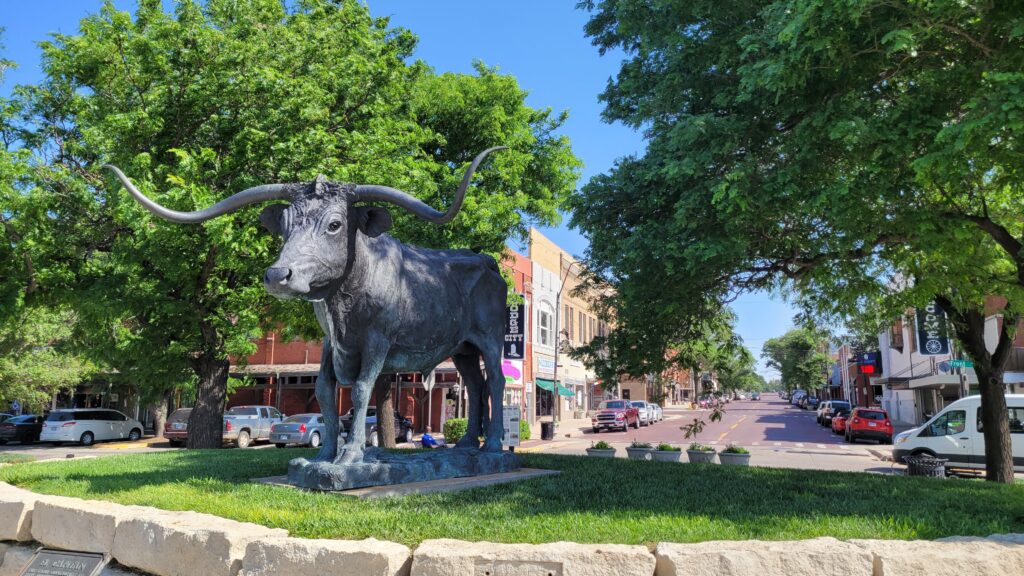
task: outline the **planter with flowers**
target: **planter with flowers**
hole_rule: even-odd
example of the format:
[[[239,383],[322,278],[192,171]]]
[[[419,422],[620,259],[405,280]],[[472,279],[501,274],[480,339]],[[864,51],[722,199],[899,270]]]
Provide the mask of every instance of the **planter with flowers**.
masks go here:
[[[749,466],[749,463],[751,455],[749,451],[742,447],[731,444],[719,453],[719,458],[722,464],[746,466]]]
[[[715,452],[712,447],[694,442],[688,447],[687,452],[690,463],[702,463],[709,464],[714,462]]]
[[[599,441],[593,444],[588,448],[586,450],[588,456],[610,458],[614,457],[616,450],[604,441]]]
[[[651,454],[653,459],[657,461],[668,462],[679,462],[681,457],[681,449],[682,448],[665,443],[660,443]]]
[[[634,460],[646,460],[650,459],[650,456],[653,451],[653,447],[650,443],[634,441],[630,445],[626,447],[628,458]]]

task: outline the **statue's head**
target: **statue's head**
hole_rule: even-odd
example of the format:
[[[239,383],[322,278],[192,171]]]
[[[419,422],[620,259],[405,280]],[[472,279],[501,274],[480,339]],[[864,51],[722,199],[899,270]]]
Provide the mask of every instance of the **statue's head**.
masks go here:
[[[204,210],[186,213],[166,209],[141,194],[118,168],[108,165],[132,195],[148,210],[168,220],[183,223],[198,223],[236,210],[250,204],[284,199],[287,203],[269,204],[260,215],[261,222],[270,232],[283,236],[284,244],[277,260],[264,274],[264,283],[269,293],[280,298],[298,297],[310,300],[321,300],[358,266],[372,266],[373,262],[360,262],[356,259],[360,235],[369,238],[377,237],[390,229],[393,219],[386,208],[365,204],[374,203],[391,203],[433,223],[442,224],[449,222],[460,208],[473,173],[487,154],[502,147],[482,151],[471,163],[448,211],[442,214],[405,192],[384,186],[341,184],[327,181],[322,176],[308,184],[270,184],[244,190]]]

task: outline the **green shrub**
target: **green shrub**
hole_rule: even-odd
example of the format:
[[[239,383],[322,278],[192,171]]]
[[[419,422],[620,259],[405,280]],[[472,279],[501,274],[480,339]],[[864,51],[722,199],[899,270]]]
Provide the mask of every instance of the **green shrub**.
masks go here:
[[[705,445],[700,444],[696,442],[694,442],[689,445],[688,450],[692,451],[709,452],[713,452],[714,450],[712,447]]]
[[[592,443],[592,448],[596,449],[600,449],[604,450],[611,449],[611,447],[607,442],[602,440],[595,443]]]
[[[652,449],[652,444],[645,442],[639,442],[634,439],[631,443],[630,447],[633,448]]]
[[[733,444],[729,444],[722,452],[726,453],[737,454],[749,454],[748,450],[742,447]]]
[[[519,429],[520,427],[520,441],[530,440],[531,435],[529,422],[525,420],[520,420]]]
[[[468,422],[466,418],[456,418],[445,421],[443,428],[443,434],[447,444],[453,444],[462,438],[465,434],[467,430]]]
[[[681,451],[681,448],[670,444],[664,443],[660,443],[657,447],[657,451],[668,451],[677,452]]]

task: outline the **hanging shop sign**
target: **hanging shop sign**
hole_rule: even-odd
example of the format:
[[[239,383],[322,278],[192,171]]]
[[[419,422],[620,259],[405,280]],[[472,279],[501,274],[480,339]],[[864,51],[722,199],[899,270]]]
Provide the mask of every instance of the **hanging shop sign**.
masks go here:
[[[944,355],[949,354],[950,350],[947,319],[944,311],[937,303],[933,302],[926,307],[916,309],[916,325],[918,348],[918,352],[923,355]]]
[[[507,359],[523,360],[525,357],[525,303],[518,304],[506,307],[507,312],[506,319],[503,355]]]

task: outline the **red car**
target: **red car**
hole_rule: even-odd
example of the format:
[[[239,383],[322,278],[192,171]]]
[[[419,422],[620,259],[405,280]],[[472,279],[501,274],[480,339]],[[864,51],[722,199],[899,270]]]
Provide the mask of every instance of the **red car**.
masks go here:
[[[592,428],[595,433],[599,432],[603,428],[627,430],[630,426],[640,428],[639,412],[638,408],[632,406],[629,400],[615,400],[606,400],[601,403],[596,415],[592,417]]]
[[[887,413],[881,408],[854,408],[847,420],[845,428],[845,439],[847,443],[852,443],[859,439],[874,439],[883,444],[892,444],[893,428]]]
[[[192,408],[179,408],[167,417],[164,427],[164,436],[169,442],[171,446],[180,446],[184,445],[187,439],[187,426]]]
[[[845,434],[846,428],[846,422],[851,410],[845,409],[841,409],[831,416],[831,427],[834,434]]]

